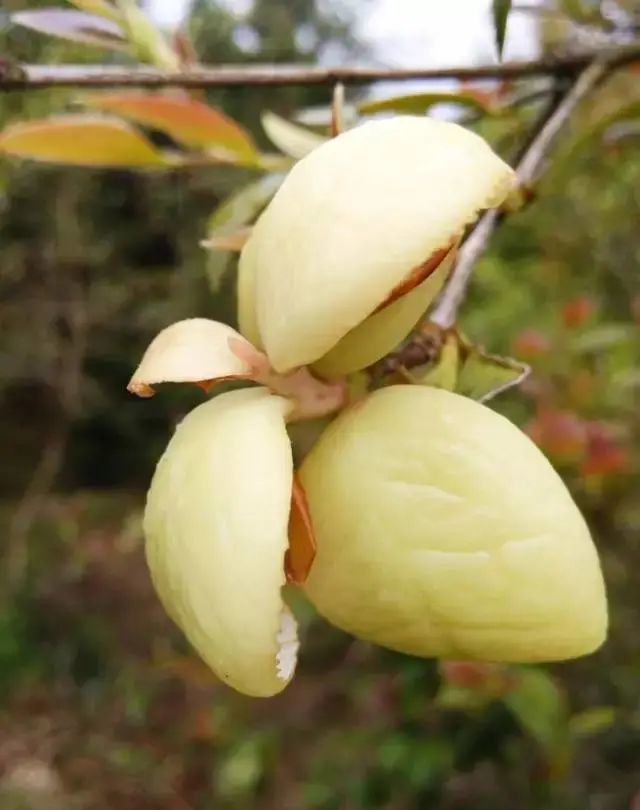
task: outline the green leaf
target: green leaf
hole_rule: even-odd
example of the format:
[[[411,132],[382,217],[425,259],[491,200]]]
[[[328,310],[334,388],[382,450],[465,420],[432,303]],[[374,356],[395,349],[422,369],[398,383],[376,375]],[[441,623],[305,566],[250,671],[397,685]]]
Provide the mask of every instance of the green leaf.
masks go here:
[[[126,42],[123,30],[114,21],[82,11],[53,8],[44,8],[36,10],[13,13],[10,18],[12,23],[40,33],[82,43],[120,50],[126,50]]]
[[[106,0],[68,0],[70,3],[83,11],[99,15],[117,21],[119,20],[120,16],[117,10]]]
[[[141,61],[148,62],[161,69],[171,72],[180,70],[180,60],[178,56],[160,31],[138,5],[134,0],[116,0],[129,43],[133,50],[135,56]]]
[[[243,228],[253,222],[275,193],[285,178],[283,173],[272,173],[264,176],[235,192],[218,206],[208,221],[207,236],[204,243],[205,247],[213,247],[208,259],[207,274],[212,291],[218,291],[228,265],[229,254],[221,246],[226,238],[233,237]]]
[[[540,745],[547,752],[554,751],[566,738],[568,718],[566,704],[558,687],[552,678],[543,669],[521,668],[518,675],[518,685],[504,697],[504,702],[522,726]]]
[[[467,345],[467,353],[458,376],[456,389],[458,393],[483,402],[487,401],[509,389],[520,384],[530,374],[530,367],[515,359],[487,353],[480,347]]]
[[[435,105],[443,103],[460,105],[478,112],[494,114],[497,106],[488,93],[468,91],[459,92],[430,92],[415,94],[408,94],[362,102],[358,107],[359,112],[364,115],[387,111],[399,113],[414,114],[423,114]]]
[[[76,115],[62,115],[40,120],[14,123],[0,132],[0,153],[39,161],[83,166],[106,167],[155,167],[166,165],[166,158],[139,132],[120,120],[94,116]]]
[[[568,143],[562,154],[564,159],[572,158],[581,150],[588,146],[590,142],[602,138],[615,125],[631,122],[640,118],[640,102],[636,101],[622,106],[616,110],[604,116],[593,124],[581,130],[577,136]]]
[[[456,391],[460,364],[460,350],[458,336],[454,333],[450,333],[445,337],[437,362],[429,366],[420,379],[420,383],[424,385],[441,388],[452,391]]]
[[[292,123],[272,112],[266,110],[261,117],[262,125],[269,139],[284,153],[296,159],[301,159],[329,139],[298,125]]]
[[[497,395],[522,382],[530,372],[529,366],[515,359],[487,353],[483,348],[472,343],[456,330],[449,330],[443,335],[442,347],[436,363],[402,372],[407,379],[414,383],[448,389],[481,402],[485,402]]]
[[[571,348],[574,352],[581,353],[598,352],[602,351],[637,340],[637,331],[636,327],[630,324],[614,323],[603,324],[589,331],[585,334],[577,335],[571,343]]]
[[[592,25],[607,22],[600,10],[600,2],[586,2],[583,0],[560,0],[560,10],[574,21],[580,24],[588,24]]]
[[[614,723],[616,719],[616,709],[612,706],[597,706],[592,708],[587,709],[572,716],[569,722],[569,729],[573,737],[581,738],[593,735],[610,728]]]
[[[507,23],[512,4],[511,0],[493,0],[492,5],[492,11],[495,40],[499,59],[501,59],[505,40]]]

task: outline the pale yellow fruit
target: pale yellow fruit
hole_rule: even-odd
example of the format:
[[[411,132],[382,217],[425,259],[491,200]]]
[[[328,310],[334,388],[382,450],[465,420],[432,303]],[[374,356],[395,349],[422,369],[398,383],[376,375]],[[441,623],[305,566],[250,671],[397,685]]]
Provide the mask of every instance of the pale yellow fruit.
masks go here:
[[[323,376],[332,377],[348,374],[366,367],[375,362],[391,351],[405,338],[418,322],[442,287],[450,272],[455,259],[455,252],[453,251],[428,278],[412,290],[369,317],[342,338],[335,347],[313,365],[313,369]]]
[[[285,583],[284,556],[288,546],[287,532],[292,490],[292,453],[283,418],[289,406],[284,399],[269,394],[265,389],[253,388],[223,394],[193,410],[178,427],[158,465],[148,495],[144,521],[147,557],[154,585],[166,609],[217,676],[241,692],[256,696],[270,696],[284,689],[295,668],[297,645],[295,621],[281,599],[281,588]]]
[[[598,558],[587,527],[560,478],[534,444],[508,420],[472,400],[436,388],[395,386],[378,391],[340,416],[326,431],[304,462],[299,476],[306,492],[317,542],[317,556],[304,588],[321,614],[346,631],[388,647],[414,655],[524,662],[561,660],[587,654],[604,642],[607,623],[606,599]]]
[[[273,367],[280,373],[321,359],[348,333],[376,311],[389,294],[436,252],[459,238],[466,225],[473,221],[481,209],[499,204],[514,184],[513,172],[479,136],[455,124],[424,117],[401,116],[393,119],[366,123],[323,144],[296,164],[258,221],[241,255],[241,279],[255,278],[256,325]]]
[[[253,253],[256,245],[249,240],[245,246],[238,267],[237,296],[237,304],[238,324],[241,334],[259,349],[263,348],[258,326],[257,319],[255,291],[255,263],[253,259]]]
[[[252,345],[240,334],[226,324],[203,318],[192,318],[177,322],[164,329],[152,340],[128,385],[128,390],[142,397],[152,396],[154,392],[153,385],[165,382],[208,382],[225,379],[250,379],[255,371],[251,362],[258,354]]]

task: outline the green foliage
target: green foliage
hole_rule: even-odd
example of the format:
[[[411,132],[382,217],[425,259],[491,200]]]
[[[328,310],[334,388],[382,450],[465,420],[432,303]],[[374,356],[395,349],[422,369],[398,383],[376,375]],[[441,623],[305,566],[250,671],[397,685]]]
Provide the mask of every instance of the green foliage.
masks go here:
[[[511,10],[511,0],[492,0],[492,12],[496,46],[499,58],[501,58],[504,45],[509,14]]]

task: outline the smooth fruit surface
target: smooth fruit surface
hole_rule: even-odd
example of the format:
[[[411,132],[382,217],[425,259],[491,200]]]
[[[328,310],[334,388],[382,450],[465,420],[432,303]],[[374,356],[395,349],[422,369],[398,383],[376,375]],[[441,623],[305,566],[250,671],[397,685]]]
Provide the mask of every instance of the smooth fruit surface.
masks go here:
[[[456,124],[425,117],[402,116],[363,124],[323,144],[297,163],[258,220],[241,255],[240,280],[255,278],[255,323],[246,304],[240,304],[245,336],[255,342],[255,325],[274,368],[280,372],[315,362],[332,349],[338,341],[374,312],[432,255],[457,239],[482,209],[500,204],[514,183],[514,173],[479,136]]]
[[[317,556],[304,588],[320,613],[336,625],[353,634],[403,652],[423,656],[526,662],[560,660],[592,652],[605,640],[607,621],[606,599],[598,558],[585,523],[559,476],[533,443],[507,419],[468,398],[429,387],[394,386],[376,392],[341,415],[327,430],[304,461],[299,475],[307,496],[317,543]]]
[[[284,563],[292,487],[292,455],[284,421],[287,402],[257,387],[223,394],[193,410],[178,427],[158,465],[148,495],[144,521],[147,558],[155,587],[168,613],[182,629],[198,652],[223,681],[249,695],[268,696],[283,690],[294,671],[297,646],[294,621],[283,604],[280,591],[285,582]]]

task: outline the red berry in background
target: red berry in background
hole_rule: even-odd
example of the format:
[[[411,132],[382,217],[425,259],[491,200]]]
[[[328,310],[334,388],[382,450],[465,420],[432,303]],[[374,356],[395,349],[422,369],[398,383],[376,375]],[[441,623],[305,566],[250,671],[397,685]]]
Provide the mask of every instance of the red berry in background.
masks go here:
[[[565,325],[569,328],[575,328],[581,326],[592,317],[595,311],[596,307],[592,299],[587,296],[579,296],[567,302],[562,306],[562,318]]]
[[[460,660],[442,660],[440,664],[440,673],[443,680],[446,684],[494,695],[504,694],[516,685],[517,678],[515,674],[507,665],[480,661]]]
[[[570,411],[553,408],[544,408],[528,425],[525,431],[542,450],[554,458],[561,461],[578,461],[583,455],[586,449],[588,440],[586,424],[578,415]]]
[[[512,341],[511,347],[513,355],[526,360],[532,360],[548,353],[551,348],[551,343],[548,337],[544,335],[541,331],[534,329],[525,329],[515,336]]]
[[[600,422],[593,421],[587,424],[587,433],[588,439],[587,452],[580,468],[581,475],[585,477],[598,475],[603,476],[626,473],[629,467],[629,458],[627,450],[619,443],[613,435],[610,427]]]

